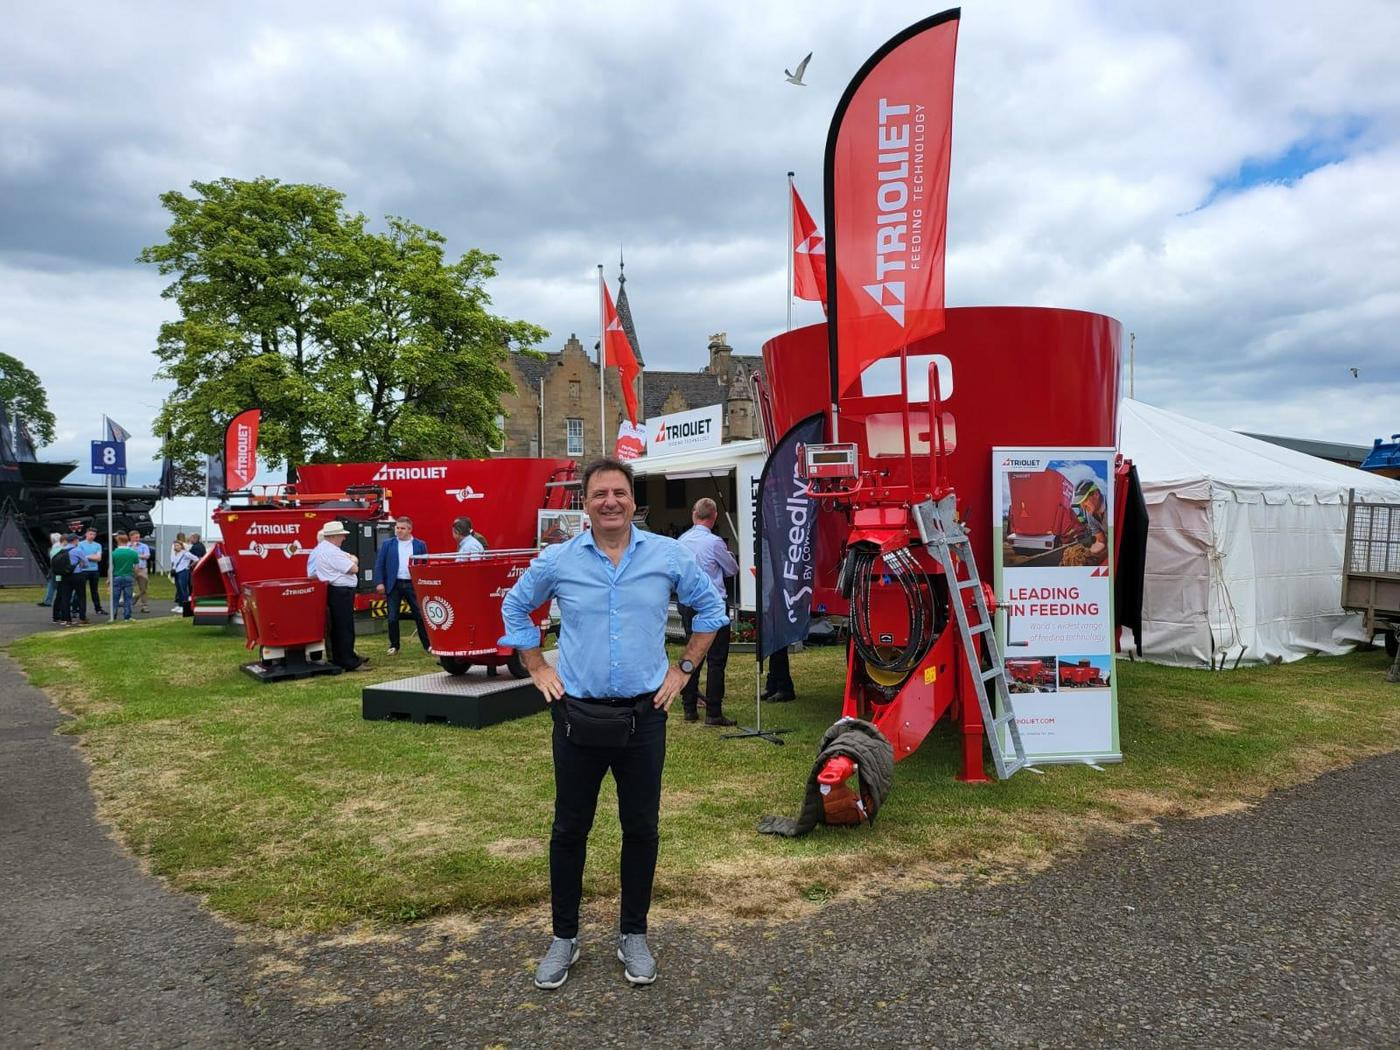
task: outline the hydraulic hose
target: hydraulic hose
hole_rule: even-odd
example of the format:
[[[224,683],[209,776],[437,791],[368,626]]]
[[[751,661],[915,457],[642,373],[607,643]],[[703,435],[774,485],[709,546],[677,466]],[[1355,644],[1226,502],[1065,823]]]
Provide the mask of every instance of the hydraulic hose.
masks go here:
[[[927,653],[935,637],[936,621],[934,590],[928,577],[906,545],[881,555],[873,546],[855,546],[848,551],[843,573],[851,602],[851,630],[854,647],[862,659],[872,668],[893,675],[905,676],[912,672]],[[909,626],[908,639],[902,647],[891,653],[889,645],[881,645],[871,624],[871,595],[877,559],[883,562],[883,569],[901,589],[905,597]]]

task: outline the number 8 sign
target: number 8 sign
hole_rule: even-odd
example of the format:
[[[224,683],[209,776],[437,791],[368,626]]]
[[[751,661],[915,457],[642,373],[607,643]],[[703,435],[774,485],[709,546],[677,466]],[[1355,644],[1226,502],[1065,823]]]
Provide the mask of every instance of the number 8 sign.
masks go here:
[[[126,471],[124,442],[112,441],[91,441],[91,473],[97,475],[105,475],[122,474]]]

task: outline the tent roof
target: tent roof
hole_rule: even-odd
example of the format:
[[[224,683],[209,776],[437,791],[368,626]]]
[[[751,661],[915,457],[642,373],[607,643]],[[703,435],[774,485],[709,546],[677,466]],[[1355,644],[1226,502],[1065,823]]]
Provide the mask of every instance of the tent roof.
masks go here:
[[[1125,398],[1119,406],[1120,448],[1135,463],[1148,502],[1158,502],[1170,492],[1183,498],[1204,500],[1228,495],[1242,502],[1340,502],[1346,500],[1348,490],[1355,489],[1358,497],[1371,502],[1400,502],[1400,483],[1371,473],[1347,467]]]

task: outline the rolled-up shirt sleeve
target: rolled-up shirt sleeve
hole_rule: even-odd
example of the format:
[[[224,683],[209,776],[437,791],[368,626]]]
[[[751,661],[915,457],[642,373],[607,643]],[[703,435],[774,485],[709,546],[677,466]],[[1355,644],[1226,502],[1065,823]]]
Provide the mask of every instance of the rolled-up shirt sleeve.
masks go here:
[[[730,622],[726,612],[724,599],[707,575],[700,568],[693,555],[681,545],[676,543],[672,557],[674,587],[678,602],[696,611],[691,627],[694,632],[707,633],[717,631]]]
[[[506,633],[498,640],[498,645],[522,649],[538,648],[541,643],[540,630],[529,617],[532,611],[555,595],[556,577],[555,566],[560,546],[552,546],[541,552],[511,588],[502,602],[502,617]]]

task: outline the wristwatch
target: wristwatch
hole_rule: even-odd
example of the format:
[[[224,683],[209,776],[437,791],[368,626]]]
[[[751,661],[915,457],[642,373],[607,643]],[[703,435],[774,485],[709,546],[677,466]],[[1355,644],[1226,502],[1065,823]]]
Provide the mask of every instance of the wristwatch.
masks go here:
[[[694,673],[696,666],[692,661],[687,658],[682,658],[679,663],[679,669],[684,673],[688,675]]]

